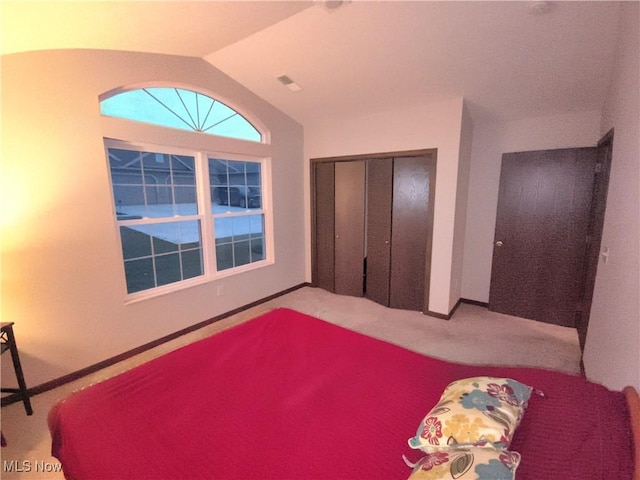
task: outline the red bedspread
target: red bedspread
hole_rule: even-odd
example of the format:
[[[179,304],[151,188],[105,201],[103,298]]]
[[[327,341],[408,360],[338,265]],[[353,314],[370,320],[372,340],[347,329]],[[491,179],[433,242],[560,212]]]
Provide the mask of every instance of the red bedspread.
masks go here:
[[[624,396],[576,376],[536,369],[467,366],[436,360],[287,309],[278,310],[168,354],[114,378],[71,395],[52,410],[49,419],[54,454],[61,462],[68,479],[286,479],[406,479],[412,470],[403,463],[402,454],[415,461],[421,455],[407,446],[407,439],[413,436],[423,416],[437,401],[446,385],[457,378],[486,375],[510,377],[546,392],[546,398],[533,395],[511,447],[523,455],[517,474],[519,480],[621,480],[632,477],[632,441]]]

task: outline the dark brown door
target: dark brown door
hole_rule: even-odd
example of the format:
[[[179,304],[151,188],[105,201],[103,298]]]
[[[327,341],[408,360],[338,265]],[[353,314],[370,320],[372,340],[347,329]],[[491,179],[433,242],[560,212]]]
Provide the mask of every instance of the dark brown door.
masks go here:
[[[367,171],[367,244],[366,298],[389,307],[390,272],[391,264],[391,229],[393,182],[393,159],[389,158],[368,160]]]
[[[425,156],[394,158],[393,179],[393,191],[390,282],[389,307],[423,311],[429,306],[424,304],[425,298],[425,287],[427,247],[427,241],[429,230],[430,194],[430,176],[429,159]]]
[[[344,295],[363,296],[364,284],[365,200],[365,170],[366,162],[360,161],[336,162],[335,167],[335,293]]]
[[[335,175],[334,162],[319,162],[313,164],[314,182],[314,210],[313,275],[314,285],[331,292],[335,290],[334,280],[335,276],[334,266],[335,218],[335,196],[334,191]]]
[[[489,310],[559,325],[575,327],[576,312],[581,310],[583,276],[596,158],[596,147],[503,154],[495,234],[489,303]]]

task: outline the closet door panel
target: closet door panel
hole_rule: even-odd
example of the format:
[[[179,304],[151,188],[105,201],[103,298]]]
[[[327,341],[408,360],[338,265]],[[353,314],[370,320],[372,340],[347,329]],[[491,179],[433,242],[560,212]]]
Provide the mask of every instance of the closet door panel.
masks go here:
[[[335,290],[334,279],[335,275],[334,268],[335,260],[334,251],[335,229],[334,231],[335,215],[334,176],[334,163],[317,163],[314,165],[315,179],[315,225],[314,282],[315,286],[332,292]]]
[[[365,160],[360,161],[336,162],[335,167],[335,293],[356,296],[363,296],[364,282],[364,241],[365,219]]]
[[[400,157],[394,159],[394,175],[391,252],[390,307],[424,311],[425,283],[426,240],[428,236],[429,202],[429,170],[426,156]]]
[[[371,300],[386,306],[389,304],[390,269],[391,253],[391,227],[393,180],[393,158],[369,160],[367,166],[367,234],[366,251],[367,263],[365,296]]]

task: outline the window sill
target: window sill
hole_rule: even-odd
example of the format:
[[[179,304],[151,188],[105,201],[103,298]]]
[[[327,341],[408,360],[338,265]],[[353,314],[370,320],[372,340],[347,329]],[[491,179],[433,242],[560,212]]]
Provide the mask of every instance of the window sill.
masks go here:
[[[218,272],[214,275],[206,276],[201,276],[151,289],[130,294],[126,294],[124,304],[128,305],[137,303],[157,297],[179,292],[194,287],[209,283],[213,283],[227,278],[263,268],[274,264],[275,262],[271,260],[265,260],[257,262],[225,271]]]

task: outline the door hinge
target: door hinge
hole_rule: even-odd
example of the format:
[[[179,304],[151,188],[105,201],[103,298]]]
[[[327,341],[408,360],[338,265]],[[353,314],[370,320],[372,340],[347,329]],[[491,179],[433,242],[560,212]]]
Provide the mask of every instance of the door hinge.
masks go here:
[[[602,170],[602,163],[596,163],[595,166],[595,173],[600,173]]]

